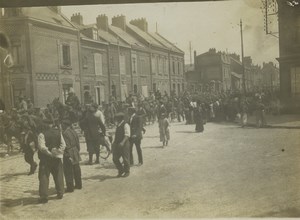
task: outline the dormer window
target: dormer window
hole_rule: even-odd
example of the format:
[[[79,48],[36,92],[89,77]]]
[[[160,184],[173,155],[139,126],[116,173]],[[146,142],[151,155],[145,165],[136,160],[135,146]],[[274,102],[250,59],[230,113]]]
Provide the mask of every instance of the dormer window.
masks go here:
[[[98,40],[98,31],[95,29],[93,29],[93,38],[94,40]]]

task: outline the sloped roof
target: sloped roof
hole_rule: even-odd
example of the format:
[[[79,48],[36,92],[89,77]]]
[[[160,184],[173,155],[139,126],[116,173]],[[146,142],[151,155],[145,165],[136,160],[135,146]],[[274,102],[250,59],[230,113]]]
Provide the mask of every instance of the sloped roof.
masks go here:
[[[111,31],[128,44],[131,45],[142,47],[146,48],[145,47],[145,45],[140,42],[136,39],[134,38],[126,32],[124,31],[120,28],[110,25],[109,28]]]
[[[137,27],[131,24],[127,24],[128,29],[129,28],[137,34],[142,38],[148,43],[154,46],[159,47],[164,49],[168,49],[166,47],[155,39],[149,34],[148,33],[141,30]]]
[[[99,29],[98,30],[98,34],[100,39],[102,39],[107,42],[114,44],[119,44],[121,46],[125,47],[129,47],[129,45],[123,41],[123,40],[119,38],[119,39],[112,34],[106,31]]]
[[[170,42],[165,38],[158,33],[149,33],[152,37],[158,41],[166,47],[167,47],[171,50],[175,52],[181,53],[185,53],[183,51],[178,48],[173,44]]]
[[[47,7],[25,7],[27,8],[22,8],[22,14],[26,17],[32,18],[50,23],[58,25],[67,26],[65,27],[75,28],[75,27],[64,15],[56,13],[51,9]]]

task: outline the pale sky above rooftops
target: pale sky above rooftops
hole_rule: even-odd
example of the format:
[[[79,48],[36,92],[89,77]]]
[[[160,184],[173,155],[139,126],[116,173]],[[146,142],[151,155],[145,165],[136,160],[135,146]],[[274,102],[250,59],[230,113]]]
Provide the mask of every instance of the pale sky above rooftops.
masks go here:
[[[266,35],[264,31],[264,15],[261,9],[262,5],[261,0],[234,0],[230,1],[206,2],[187,2],[165,3],[133,4],[73,6],[66,6],[62,7],[62,12],[69,18],[75,13],[80,12],[83,17],[84,24],[96,23],[96,17],[101,14],[106,14],[109,19],[109,24],[111,24],[111,18],[122,14],[126,16],[127,23],[133,19],[145,17],[148,22],[149,32],[155,32],[157,23],[158,32],[167,39],[185,52],[185,63],[190,64],[190,57],[189,42],[191,42],[192,48],[192,58],[194,49],[199,54],[206,52],[211,48],[216,48],[217,51],[224,51],[230,53],[234,53],[241,54],[240,32],[239,23],[241,18],[243,22],[244,46],[244,55],[252,57],[254,64],[260,64],[271,61],[278,65],[276,59],[279,55],[278,39],[270,35]],[[277,31],[276,17],[273,18],[273,26],[269,26],[272,31]]]

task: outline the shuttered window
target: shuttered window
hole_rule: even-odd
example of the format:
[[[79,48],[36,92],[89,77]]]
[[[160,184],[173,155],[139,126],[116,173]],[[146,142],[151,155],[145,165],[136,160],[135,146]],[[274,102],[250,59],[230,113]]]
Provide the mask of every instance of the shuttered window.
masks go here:
[[[102,60],[102,54],[98,53],[95,53],[94,56],[95,73],[95,75],[103,75],[103,71]]]

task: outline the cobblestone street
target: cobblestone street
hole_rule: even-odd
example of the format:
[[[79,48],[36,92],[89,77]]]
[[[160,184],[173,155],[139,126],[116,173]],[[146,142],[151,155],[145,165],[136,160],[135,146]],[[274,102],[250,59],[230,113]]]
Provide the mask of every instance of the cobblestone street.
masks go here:
[[[143,166],[132,166],[129,178],[115,178],[117,173],[110,156],[106,161],[102,160],[100,165],[84,165],[87,159],[86,148],[83,137],[81,145],[83,189],[70,193],[66,193],[62,200],[56,200],[53,180],[50,181],[50,199],[48,204],[37,204],[38,197],[38,175],[27,176],[29,169],[21,154],[0,159],[1,167],[1,218],[108,218],[115,217],[138,218],[149,217],[153,218],[164,217],[174,218],[205,217],[300,217],[300,164],[300,150],[299,146],[300,130],[300,119],[296,117],[289,121],[283,115],[280,120],[268,120],[273,127],[258,129],[252,127],[242,128],[235,124],[223,123],[208,123],[203,134],[194,133],[194,125],[185,125],[181,123],[171,123],[171,140],[168,147],[162,148],[159,140],[157,124],[148,126],[142,145],[144,160]],[[135,150],[133,159],[137,159]]]

